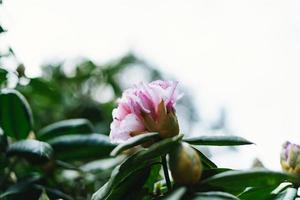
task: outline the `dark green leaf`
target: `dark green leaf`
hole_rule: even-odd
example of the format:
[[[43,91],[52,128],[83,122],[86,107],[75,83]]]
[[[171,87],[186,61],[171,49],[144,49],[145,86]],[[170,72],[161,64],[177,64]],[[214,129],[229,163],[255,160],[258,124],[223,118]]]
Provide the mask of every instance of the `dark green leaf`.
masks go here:
[[[55,138],[48,141],[48,142],[53,148],[55,152],[56,157],[62,160],[68,160],[87,159],[96,158],[100,159],[101,158],[108,157],[113,148],[115,148],[115,145],[111,143],[108,136],[103,135],[94,133],[95,134],[81,135],[69,135],[59,136]]]
[[[32,115],[31,110],[25,98],[18,91],[10,89],[3,89],[0,93],[0,124],[5,134],[16,139],[25,139],[28,135],[32,128]]]
[[[8,146],[8,142],[7,137],[8,136],[4,135],[3,131],[0,126],[0,153],[2,152],[6,152]]]
[[[0,34],[4,32],[6,32],[6,30],[2,28],[1,24],[0,27]],[[2,0],[0,0],[0,5],[2,2]]]
[[[280,193],[275,197],[272,198],[272,200],[292,200],[296,199],[297,195],[297,189],[295,188],[289,187],[291,188],[288,188],[284,191]]]
[[[159,133],[155,132],[153,133],[147,133],[136,136],[129,139],[124,143],[120,144],[111,152],[111,156],[115,156],[122,152],[123,151],[129,149],[133,147],[144,143],[151,140],[156,139],[159,137]]]
[[[231,194],[223,192],[201,192],[203,193],[198,193],[197,192],[196,197],[193,198],[193,200],[240,200],[237,197]]]
[[[110,199],[110,196],[115,187],[119,185],[129,176],[139,170],[158,162],[160,160],[160,156],[166,154],[174,149],[178,144],[179,140],[181,140],[182,136],[176,136],[176,137],[165,139],[152,145],[150,148],[146,150],[144,149],[138,152],[127,159],[120,165],[115,168],[112,173],[110,180],[101,188],[94,194],[92,199],[95,200]]]
[[[12,196],[17,195],[21,193],[21,194],[33,186],[34,183],[38,182],[41,178],[38,176],[33,176],[29,178],[21,181],[9,187],[4,193],[0,194],[0,199],[5,199]]]
[[[202,173],[201,179],[203,180],[215,175],[221,173],[228,171],[231,171],[231,169],[225,168],[212,168],[210,169],[204,169]]]
[[[199,150],[197,148],[193,147],[199,155],[201,159],[202,164],[205,169],[208,169],[217,168],[217,165],[214,163],[208,158]]]
[[[124,179],[120,180],[118,184],[116,184],[113,180],[118,178],[118,168],[112,172],[112,177],[109,182],[108,182],[101,188],[95,193],[93,194],[92,199],[93,200],[134,200],[134,199],[138,200],[139,193],[147,179],[150,171],[149,168],[144,169],[140,169],[131,173],[128,174]],[[133,189],[134,187],[134,192],[127,192],[132,189]]]
[[[144,183],[144,187],[149,193],[153,193],[154,189],[154,184],[161,178],[159,174],[160,173],[161,165],[156,164],[151,167],[151,170],[148,178],[145,184]]]
[[[261,200],[266,200],[270,199],[271,195],[271,192],[275,189],[273,188],[277,186],[271,186],[267,187],[259,187],[249,188],[247,189],[239,195],[238,194],[239,199],[244,200],[254,200],[252,199]]]
[[[52,124],[47,126],[40,130],[38,134],[38,138],[41,140],[47,140],[63,135],[78,134],[93,133],[94,129],[91,123],[91,122],[86,119],[71,119],[69,120],[65,120],[58,122]]]
[[[289,182],[285,182],[281,183],[278,187],[273,190],[271,194],[274,196],[275,196],[282,192],[288,188],[293,186],[293,184]]]
[[[52,160],[51,159],[53,155],[53,150],[51,146],[49,144],[35,140],[27,139],[29,140],[25,140],[19,141],[9,146],[7,153],[8,156],[16,156],[24,158],[33,163],[37,163],[37,164],[46,162],[50,160]]]
[[[4,83],[6,82],[7,78],[8,71],[2,68],[0,68],[0,86]],[[1,26],[0,29],[1,31]]]
[[[231,171],[220,173],[205,180],[202,183],[203,186],[206,185],[223,189],[226,191],[240,191],[245,189],[248,187],[267,187],[276,186],[280,184],[281,182],[286,181],[296,182],[297,180],[296,178],[292,176],[285,173],[271,171],[265,170],[252,170],[248,171]]]
[[[179,188],[174,191],[169,195],[165,198],[163,199],[166,200],[181,200],[181,199],[184,195],[186,191],[186,188],[184,187],[180,187],[182,188]]]
[[[68,195],[64,193],[59,190],[43,186],[44,185],[34,184],[34,188],[35,188],[39,190],[44,191],[48,194],[46,195],[51,199],[58,199],[69,200],[73,200],[73,198]]]
[[[121,163],[123,161],[124,157],[123,156],[119,156],[114,158],[109,158],[93,161],[85,164],[80,167],[81,170],[85,172],[89,172],[94,173],[98,171],[103,171],[111,169],[115,167]]]
[[[228,135],[208,135],[206,136],[201,136],[193,138],[188,138],[184,139],[184,141],[194,145],[202,145],[221,146],[227,146],[240,145],[244,145],[253,144],[253,143],[243,138],[238,136]]]

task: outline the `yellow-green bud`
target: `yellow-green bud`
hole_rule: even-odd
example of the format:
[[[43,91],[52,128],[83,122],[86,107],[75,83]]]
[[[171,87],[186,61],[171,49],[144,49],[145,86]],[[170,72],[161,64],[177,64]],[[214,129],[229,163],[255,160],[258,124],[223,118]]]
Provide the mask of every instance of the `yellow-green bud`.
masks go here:
[[[198,154],[189,144],[185,143],[181,143],[174,151],[170,152],[169,159],[169,164],[171,172],[173,178],[175,183],[186,185],[191,185],[196,183],[200,180],[202,172],[202,166],[200,158]]]
[[[288,142],[285,142],[282,147],[281,156],[281,164],[283,171],[293,174],[298,175],[300,175],[300,147],[299,145]]]

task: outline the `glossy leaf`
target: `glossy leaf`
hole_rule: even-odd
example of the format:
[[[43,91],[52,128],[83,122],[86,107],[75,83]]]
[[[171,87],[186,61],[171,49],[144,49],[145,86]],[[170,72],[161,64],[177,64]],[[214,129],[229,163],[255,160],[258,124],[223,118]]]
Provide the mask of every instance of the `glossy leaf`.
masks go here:
[[[187,189],[184,187],[180,187],[182,188],[179,188],[174,191],[166,197],[165,196],[164,200],[181,200],[184,195],[185,194]]]
[[[59,190],[43,186],[44,185],[34,184],[34,188],[41,191],[45,191],[46,192],[48,197],[51,199],[59,199],[68,200],[72,200],[74,199],[70,196],[66,194]]]
[[[246,145],[253,144],[253,143],[241,137],[232,135],[205,135],[207,136],[202,136],[191,138],[187,138],[183,140],[186,142],[195,145],[202,145],[221,146],[227,146],[242,145]]]
[[[193,200],[240,200],[237,197],[231,194],[223,192],[205,192],[201,193],[198,193],[197,192],[196,197],[193,198]]]
[[[140,190],[146,181],[148,177],[150,172],[149,168],[141,169],[134,171],[130,173],[125,177],[122,180],[118,180],[119,184],[114,183],[114,179],[118,179],[118,167],[117,170],[116,170],[113,171],[112,176],[109,182],[108,182],[95,193],[93,194],[92,199],[93,200],[131,200],[136,199]],[[134,187],[134,192],[127,192]]]
[[[231,169],[227,168],[212,168],[210,169],[204,169],[202,173],[201,179],[203,180],[218,174],[223,173],[229,171],[231,171]]]
[[[120,165],[115,168],[112,173],[110,180],[94,194],[92,199],[95,200],[110,199],[111,195],[113,194],[114,188],[121,184],[129,176],[133,174],[139,170],[141,170],[146,167],[156,163],[160,160],[160,155],[164,155],[173,150],[177,146],[179,141],[183,136],[176,136],[176,137],[165,139],[150,146],[150,148],[146,150],[144,149],[138,152],[127,159]]]
[[[59,136],[55,138],[48,141],[48,143],[52,146],[55,151],[56,158],[63,160],[67,160],[86,159],[96,158],[100,159],[101,158],[108,157],[110,153],[115,147],[115,145],[111,143],[108,136],[103,135],[94,133],[95,134],[79,135],[69,135]]]
[[[94,132],[94,128],[90,121],[86,119],[72,119],[68,120],[65,120],[57,122],[47,126],[40,130],[38,134],[38,138],[41,140],[48,140],[62,135],[79,134],[92,133]]]
[[[199,150],[197,148],[193,147],[196,151],[200,157],[201,159],[202,164],[205,169],[210,169],[217,168],[217,165],[213,162],[207,157]]]
[[[109,158],[92,161],[81,166],[80,169],[85,172],[89,172],[94,173],[98,171],[103,171],[111,169],[115,167],[121,163],[123,161],[124,157],[123,156],[119,156],[114,158]]]
[[[120,144],[111,152],[111,156],[115,156],[122,152],[123,151],[131,148],[138,145],[142,144],[151,140],[156,139],[159,137],[159,133],[155,132],[153,133],[147,133],[136,136],[129,139],[124,143]]]
[[[3,131],[0,126],[0,153],[2,152],[6,152],[8,146],[8,142],[7,137],[8,136],[4,135]]]
[[[4,83],[5,83],[7,78],[6,78],[8,73],[9,72],[4,69],[0,68],[0,86]],[[1,25],[0,27],[0,33],[1,31]]]
[[[295,200],[297,196],[297,189],[295,188],[289,187],[291,188],[288,188],[284,191],[278,194],[276,197],[272,198],[274,200]]]
[[[259,199],[266,200],[271,199],[272,195],[271,194],[272,190],[273,192],[274,186],[270,186],[268,187],[259,187],[249,188],[245,190],[245,191],[238,195],[239,199],[244,200],[248,200]]]
[[[289,182],[284,182],[282,183],[271,192],[272,195],[275,196],[282,192],[288,188],[293,186],[293,184]]]
[[[22,140],[10,145],[7,151],[7,155],[10,156],[16,156],[24,158],[33,163],[37,163],[37,164],[46,162],[52,159],[53,155],[53,150],[51,146],[47,143],[35,140],[27,139],[29,140]]]
[[[290,175],[284,173],[265,170],[252,170],[248,171],[230,171],[222,173],[220,173],[207,179],[202,182],[202,185],[207,185],[223,189],[227,191],[238,191],[246,189],[248,187],[267,187],[276,186],[280,184],[281,182],[286,181],[296,182],[297,180],[296,178]]]
[[[29,133],[32,129],[32,115],[31,110],[25,98],[18,91],[10,89],[3,89],[0,93],[0,126],[3,130],[5,134],[16,139],[25,139]]]
[[[5,199],[16,195],[21,194],[33,186],[33,184],[39,181],[40,181],[41,178],[38,176],[33,176],[29,178],[24,180],[20,181],[17,183],[9,187],[6,191],[1,194],[0,195],[0,199]]]

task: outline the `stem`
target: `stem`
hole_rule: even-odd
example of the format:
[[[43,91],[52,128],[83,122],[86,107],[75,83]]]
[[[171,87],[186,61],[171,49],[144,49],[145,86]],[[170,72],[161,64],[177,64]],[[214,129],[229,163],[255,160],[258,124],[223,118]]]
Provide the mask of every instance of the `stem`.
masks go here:
[[[162,164],[165,178],[167,187],[169,192],[172,190],[172,187],[169,175],[168,168],[167,164],[166,155],[162,156],[161,155]]]

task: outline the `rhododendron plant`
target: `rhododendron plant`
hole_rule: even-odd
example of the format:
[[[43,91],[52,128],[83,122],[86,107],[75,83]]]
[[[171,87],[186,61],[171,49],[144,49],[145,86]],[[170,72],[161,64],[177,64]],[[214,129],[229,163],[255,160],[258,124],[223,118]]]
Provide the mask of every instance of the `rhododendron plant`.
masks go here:
[[[148,84],[142,83],[126,90],[124,92],[122,96],[118,101],[118,107],[113,110],[113,121],[111,124],[111,129],[110,138],[113,143],[122,143],[131,137],[148,132],[159,132],[162,139],[163,138],[171,137],[179,133],[179,128],[175,111],[175,106],[177,101],[183,95],[177,91],[177,86],[178,82],[157,80]]]

